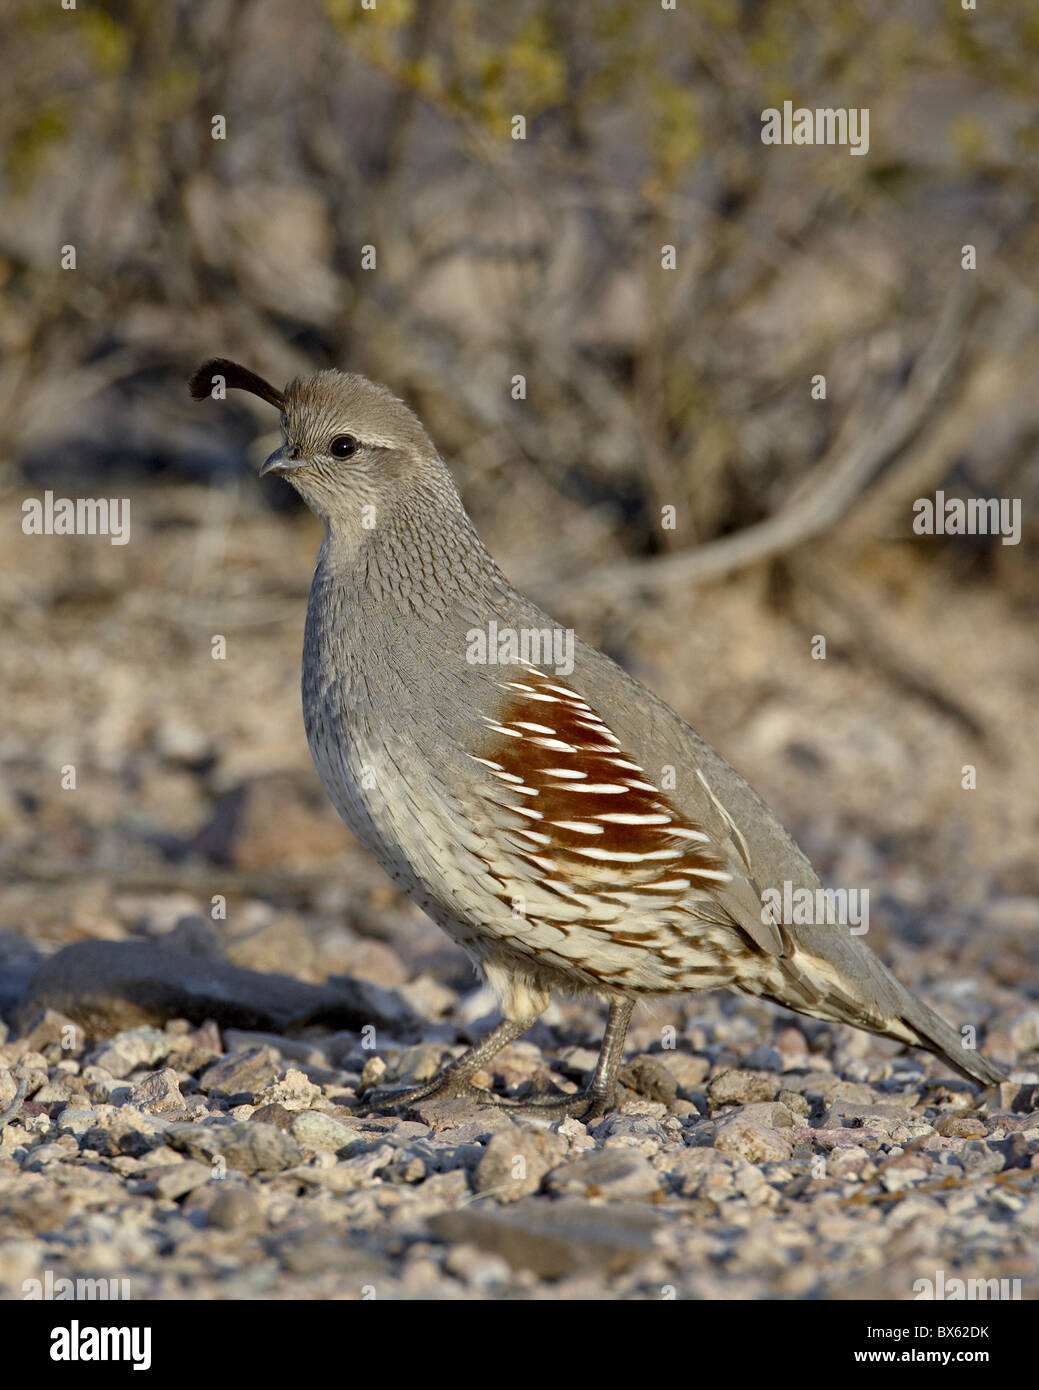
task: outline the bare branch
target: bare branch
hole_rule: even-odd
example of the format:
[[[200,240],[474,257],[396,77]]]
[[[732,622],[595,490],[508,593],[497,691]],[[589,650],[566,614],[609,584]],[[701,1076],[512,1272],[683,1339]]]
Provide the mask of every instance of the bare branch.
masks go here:
[[[634,589],[670,584],[698,584],[781,554],[819,535],[840,519],[892,458],[901,451],[926,420],[952,375],[965,343],[967,322],[977,299],[973,281],[967,276],[946,302],[933,337],[915,365],[907,385],[883,413],[879,424],[869,432],[860,426],[856,441],[844,451],[839,444],[795,490],[780,510],[762,522],[698,548],[648,560],[638,560],[599,567],[571,581],[578,591],[619,595]]]

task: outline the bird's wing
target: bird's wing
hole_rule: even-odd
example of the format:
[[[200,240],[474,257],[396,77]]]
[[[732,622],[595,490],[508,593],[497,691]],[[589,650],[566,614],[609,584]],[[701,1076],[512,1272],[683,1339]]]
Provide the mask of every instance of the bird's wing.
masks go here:
[[[623,908],[640,902],[660,907],[680,905],[695,917],[739,927],[764,953],[781,954],[789,948],[781,927],[766,914],[752,878],[748,850],[739,830],[701,775],[703,816],[694,817],[682,811],[623,745],[606,721],[572,683],[528,665],[517,665],[502,673],[500,707],[494,716],[484,716],[485,738],[472,756],[488,773],[480,782],[484,798],[508,814],[508,825],[500,831],[539,888],[575,902],[585,897]]]

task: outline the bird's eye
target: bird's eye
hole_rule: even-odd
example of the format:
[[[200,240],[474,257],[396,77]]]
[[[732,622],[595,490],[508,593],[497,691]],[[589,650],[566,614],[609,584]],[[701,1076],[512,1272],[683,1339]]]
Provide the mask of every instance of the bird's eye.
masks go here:
[[[341,435],[333,438],[329,447],[329,451],[332,456],[339,459],[345,459],[351,457],[358,449],[358,442],[355,437],[348,435]]]

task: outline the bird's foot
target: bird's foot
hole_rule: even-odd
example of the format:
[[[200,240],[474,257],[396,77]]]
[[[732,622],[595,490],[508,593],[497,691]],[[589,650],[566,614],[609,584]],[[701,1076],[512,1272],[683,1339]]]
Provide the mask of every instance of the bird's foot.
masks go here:
[[[369,1111],[388,1112],[429,1100],[443,1101],[457,1099],[463,1099],[486,1105],[501,1105],[505,1103],[491,1092],[474,1086],[468,1077],[455,1075],[447,1068],[438,1074],[427,1083],[414,1087],[397,1089],[381,1094],[377,1091],[369,1092],[361,1099],[360,1107]]]
[[[525,1117],[553,1120],[574,1117],[585,1123],[601,1119],[614,1105],[614,1096],[599,1089],[587,1088],[574,1094],[540,1097],[507,1103],[510,1110]]]
[[[571,1117],[587,1121],[600,1119],[613,1105],[613,1096],[600,1089],[589,1088],[572,1095],[556,1095],[517,1100],[474,1086],[468,1076],[453,1075],[448,1067],[424,1085],[394,1090],[381,1095],[376,1090],[362,1097],[359,1108],[380,1113],[412,1106],[424,1101],[469,1100],[478,1104],[500,1108],[520,1116],[551,1121]]]

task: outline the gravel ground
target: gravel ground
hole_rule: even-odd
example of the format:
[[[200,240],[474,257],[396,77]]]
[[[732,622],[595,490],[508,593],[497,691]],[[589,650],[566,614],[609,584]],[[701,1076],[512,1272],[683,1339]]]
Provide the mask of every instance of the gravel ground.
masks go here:
[[[424,1103],[405,1116],[371,1116],[356,1108],[359,1089],[389,1081],[420,1082],[487,1025],[493,1001],[443,965],[434,931],[404,908],[397,951],[359,935],[339,948],[369,979],[349,1004],[375,1020],[368,1032],[308,1026],[291,1036],[175,1018],[88,1040],[77,1021],[47,1006],[48,984],[22,998],[25,1031],[0,1045],[0,1295],[18,1299],[47,1279],[116,1279],[133,1298],[239,1298],[913,1298],[916,1280],[1019,1278],[1024,1298],[1039,1294],[1039,1009],[1016,1005],[1010,990],[988,1016],[987,1052],[1016,1066],[1013,1081],[982,1096],[934,1060],[854,1032],[798,1019],[766,1005],[716,992],[635,1017],[619,1108],[601,1121],[542,1123],[469,1102]],[[556,1086],[572,1091],[593,1063],[601,1014],[591,1004],[561,1005],[477,1081],[525,1094]],[[253,937],[253,953],[285,955],[299,926],[283,916]],[[938,958],[933,945],[907,953],[902,965],[922,977]],[[174,942],[203,935],[202,923],[190,918],[173,929]],[[180,954],[170,953],[166,982],[175,989]],[[115,1001],[110,1020],[116,1027],[127,1003]],[[8,975],[18,952],[7,938]]]

